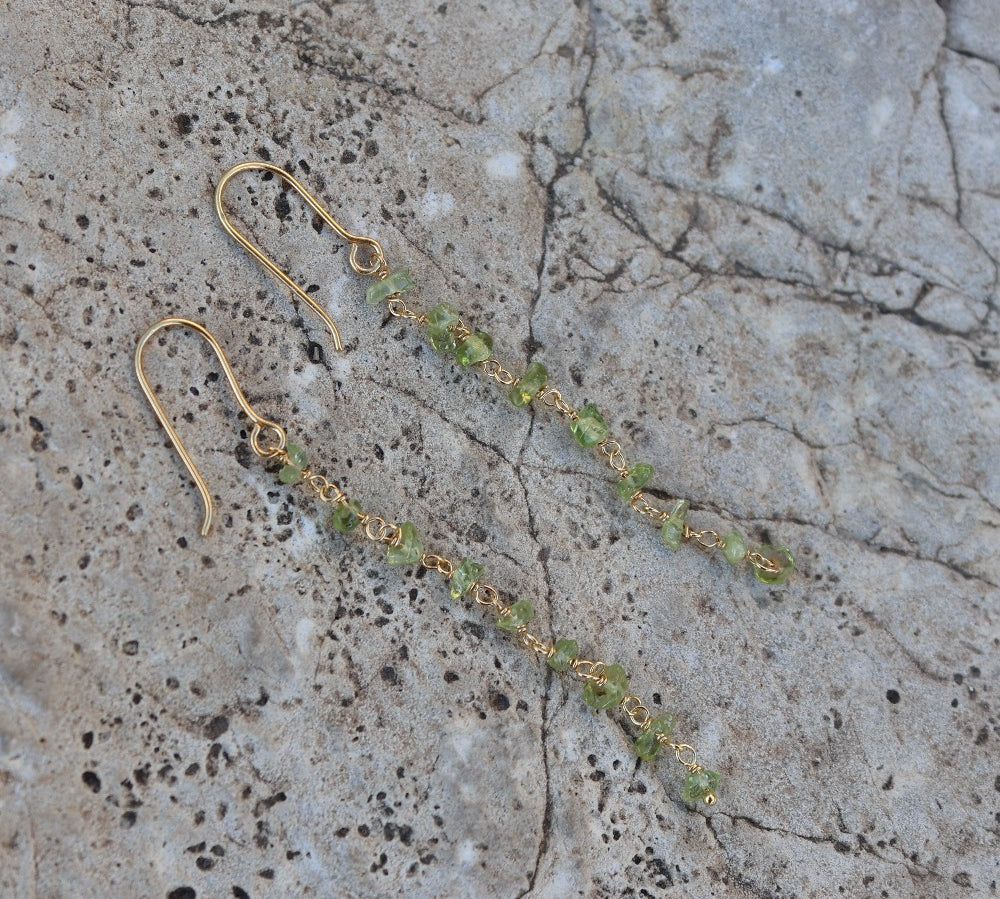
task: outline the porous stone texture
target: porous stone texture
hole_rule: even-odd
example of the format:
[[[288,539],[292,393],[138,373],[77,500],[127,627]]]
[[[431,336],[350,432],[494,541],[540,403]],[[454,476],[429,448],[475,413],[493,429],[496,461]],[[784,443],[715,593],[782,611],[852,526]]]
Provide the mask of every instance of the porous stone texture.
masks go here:
[[[997,895],[1000,795],[998,748],[1000,423],[997,261],[1000,256],[1000,7],[992,0],[520,3],[32,2],[13,0],[0,18],[0,208],[4,249],[0,399],[4,574],[0,594],[0,893],[5,897],[441,896],[956,897]],[[577,684],[497,630],[482,606],[451,602],[437,572],[385,566],[379,546],[331,531],[309,490],[281,484],[247,447],[247,429],[206,346],[177,329],[150,344],[148,373],[218,501],[214,531],[202,539],[199,497],[141,394],[131,366],[137,336],[165,314],[203,321],[226,347],[246,395],[368,510],[414,523],[433,552],[479,560],[504,597],[533,599],[538,634],[576,638],[588,656],[622,664],[649,706],[677,713],[677,735],[724,776],[718,806],[690,808],[679,799],[683,770],[669,754],[639,765],[621,718],[588,711]],[[578,447],[552,409],[514,410],[496,384],[430,352],[418,326],[368,308],[343,244],[277,181],[244,174],[226,199],[234,217],[332,313],[347,347],[338,355],[319,321],[224,235],[212,211],[212,187],[234,162],[266,158],[299,176],[351,231],[374,236],[421,284],[406,300],[420,311],[446,300],[495,338],[495,354],[515,371],[539,358],[571,403],[596,402],[632,462],[652,462],[651,502],[690,497],[693,525],[789,543],[800,568],[787,587],[770,589],[697,548],[665,549],[649,521],[627,511],[599,457]]]

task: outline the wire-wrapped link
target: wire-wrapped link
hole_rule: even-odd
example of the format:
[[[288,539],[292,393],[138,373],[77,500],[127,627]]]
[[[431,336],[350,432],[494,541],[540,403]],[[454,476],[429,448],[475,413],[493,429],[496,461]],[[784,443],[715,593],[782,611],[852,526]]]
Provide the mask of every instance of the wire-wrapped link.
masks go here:
[[[578,412],[563,399],[561,392],[557,389],[546,386],[536,397],[544,404],[554,408],[563,415],[571,420],[575,420],[578,416]]]
[[[496,359],[492,357],[478,364],[480,368],[488,377],[490,377],[503,386],[510,386],[516,383],[518,378],[509,371]]]
[[[454,563],[446,558],[435,554],[423,553],[420,560],[420,564],[424,567],[430,570],[436,570],[443,575],[446,579],[451,577],[455,569]]]

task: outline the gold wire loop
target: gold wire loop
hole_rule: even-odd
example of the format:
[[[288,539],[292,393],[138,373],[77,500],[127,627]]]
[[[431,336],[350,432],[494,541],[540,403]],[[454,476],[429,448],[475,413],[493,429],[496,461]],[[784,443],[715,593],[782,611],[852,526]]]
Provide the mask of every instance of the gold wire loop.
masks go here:
[[[343,345],[338,329],[326,311],[264,253],[232,224],[223,206],[224,191],[230,180],[239,173],[247,171],[260,171],[272,173],[287,183],[320,218],[344,241],[350,245],[349,261],[352,269],[360,275],[382,276],[388,270],[381,244],[373,238],[353,234],[339,224],[309,191],[288,172],[273,164],[261,161],[241,163],[231,168],[221,178],[215,190],[214,205],[217,216],[226,232],[266,269],[281,281],[316,312],[331,333],[336,351],[343,350]],[[365,258],[361,257],[362,250],[367,254]]]
[[[286,444],[286,433],[280,425],[259,415],[248,402],[240,387],[227,357],[219,342],[203,325],[184,318],[165,318],[152,326],[139,338],[134,355],[135,372],[143,393],[195,483],[201,497],[204,508],[204,514],[201,536],[209,535],[214,513],[214,503],[205,481],[166,414],[146,376],[143,366],[143,353],[150,340],[161,331],[176,327],[186,328],[195,332],[209,344],[218,359],[235,398],[241,409],[254,424],[250,438],[251,446],[256,453],[266,458],[284,451]],[[277,446],[260,447],[260,437],[265,431],[277,439]]]

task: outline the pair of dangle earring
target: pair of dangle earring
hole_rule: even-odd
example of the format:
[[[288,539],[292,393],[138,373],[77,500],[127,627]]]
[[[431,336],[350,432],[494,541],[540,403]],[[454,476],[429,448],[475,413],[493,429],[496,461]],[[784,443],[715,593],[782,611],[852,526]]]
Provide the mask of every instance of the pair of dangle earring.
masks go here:
[[[694,528],[688,520],[690,501],[677,497],[661,506],[643,489],[653,477],[653,467],[646,462],[630,463],[620,442],[613,436],[602,412],[591,401],[576,409],[550,382],[546,366],[540,361],[531,361],[520,376],[513,374],[493,353],[494,340],[488,333],[469,327],[451,305],[440,302],[428,312],[413,311],[402,297],[416,286],[408,269],[390,269],[381,244],[374,238],[352,234],[333,218],[320,202],[291,174],[268,162],[239,163],[224,174],[214,192],[214,207],[224,229],[250,255],[317,313],[329,330],[336,350],[344,349],[339,331],[327,312],[280,267],[233,225],[224,207],[224,195],[229,182],[241,172],[258,171],[276,176],[293,189],[319,218],[349,247],[349,265],[355,273],[374,278],[365,295],[369,306],[385,305],[390,315],[424,328],[433,351],[454,358],[461,368],[475,368],[506,389],[511,404],[525,409],[533,404],[551,408],[565,419],[569,431],[581,447],[595,449],[617,478],[615,485],[618,495],[634,512],[658,526],[663,545],[673,550],[688,542],[708,551],[717,550],[732,567],[746,565],[758,580],[771,586],[785,583],[795,567],[791,551],[784,545],[750,546],[742,532],[734,527],[724,534],[710,528]]]

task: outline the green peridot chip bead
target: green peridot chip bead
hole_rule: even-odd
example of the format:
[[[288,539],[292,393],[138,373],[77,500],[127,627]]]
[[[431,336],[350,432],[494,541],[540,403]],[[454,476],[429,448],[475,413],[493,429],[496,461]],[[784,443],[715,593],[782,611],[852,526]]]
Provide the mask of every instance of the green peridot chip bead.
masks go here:
[[[387,553],[387,560],[389,564],[399,565],[408,564],[414,564],[420,560],[423,552],[423,547],[412,522],[405,522],[400,525],[400,533],[396,541],[388,546]]]
[[[431,310],[427,317],[427,333],[433,349],[440,354],[447,354],[455,352],[457,345],[457,339],[450,329],[459,322],[459,316],[455,309],[448,304],[440,303]]]
[[[449,582],[449,590],[452,600],[458,600],[469,591],[482,575],[483,571],[483,566],[465,558],[453,572]]]
[[[617,485],[618,494],[626,502],[630,501],[632,496],[643,487],[651,478],[653,474],[653,467],[646,463],[638,463],[631,467]]]
[[[761,555],[777,563],[780,568],[779,572],[771,572],[762,570],[754,566],[754,574],[761,582],[772,585],[780,585],[786,582],[794,569],[794,560],[792,554],[786,546],[776,546],[764,545],[758,550]]]
[[[682,787],[681,795],[686,802],[693,803],[704,800],[711,794],[715,794],[718,791],[721,779],[717,772],[707,769],[702,769],[688,774],[685,778]]]
[[[653,719],[649,728],[638,736],[635,742],[635,751],[640,758],[647,761],[651,761],[659,751],[662,745],[658,738],[661,734],[667,737],[671,735],[674,725],[674,717],[672,713],[666,712]]]
[[[338,504],[331,514],[330,518],[330,522],[334,529],[342,533],[347,533],[357,528],[363,513],[358,505],[349,501]]]
[[[546,368],[541,362],[531,362],[518,381],[511,387],[508,396],[512,404],[516,407],[526,407],[543,387],[547,385],[548,373]]]
[[[368,287],[366,294],[366,302],[371,306],[375,306],[391,295],[402,293],[413,288],[416,282],[410,277],[409,269],[397,269],[392,271],[384,278],[377,281]]]
[[[514,603],[506,614],[500,616],[497,622],[497,626],[501,629],[510,632],[516,631],[521,627],[527,624],[534,616],[534,610],[532,602],[527,599],[520,599]]]
[[[747,556],[747,547],[745,538],[739,530],[733,529],[723,539],[721,550],[724,557],[731,565],[736,566]]]
[[[493,346],[492,338],[486,332],[478,331],[462,342],[456,352],[456,361],[461,365],[466,367],[480,363],[490,358]]]
[[[284,465],[280,470],[278,474],[278,478],[281,483],[288,485],[295,484],[302,480],[302,470],[296,466],[290,465]]]
[[[571,639],[560,639],[555,642],[554,646],[555,652],[546,659],[547,664],[554,670],[559,671],[563,671],[567,670],[571,661],[578,656],[579,650],[577,642]]]
[[[673,549],[677,549],[684,537],[686,515],[689,509],[689,501],[681,499],[675,502],[661,528],[661,540],[667,546]]]
[[[577,419],[570,426],[571,431],[581,446],[592,447],[604,440],[608,436],[609,428],[594,403],[588,403],[579,411]]]
[[[302,447],[294,443],[289,442],[286,446],[286,452],[288,460],[288,464],[294,467],[301,469],[305,468],[307,464],[307,458],[305,452]]]
[[[595,681],[589,680],[584,688],[583,695],[585,702],[593,708],[599,710],[612,708],[620,704],[628,689],[628,680],[623,668],[618,664],[608,666],[605,670],[606,680],[604,684],[599,684]]]

